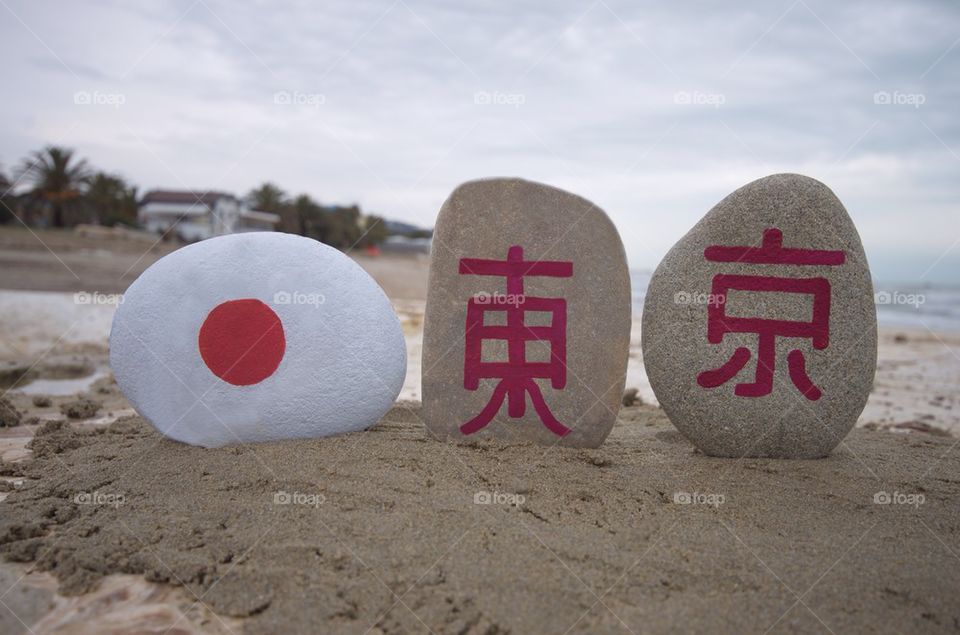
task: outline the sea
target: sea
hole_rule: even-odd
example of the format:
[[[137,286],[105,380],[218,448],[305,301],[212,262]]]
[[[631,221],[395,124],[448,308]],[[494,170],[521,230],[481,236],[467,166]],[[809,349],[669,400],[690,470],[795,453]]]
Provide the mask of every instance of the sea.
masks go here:
[[[960,286],[951,286],[922,283],[901,283],[874,281],[878,322],[881,326],[922,329],[927,328],[934,331],[960,332]],[[631,270],[633,312],[636,317],[640,314],[652,272],[643,270]]]

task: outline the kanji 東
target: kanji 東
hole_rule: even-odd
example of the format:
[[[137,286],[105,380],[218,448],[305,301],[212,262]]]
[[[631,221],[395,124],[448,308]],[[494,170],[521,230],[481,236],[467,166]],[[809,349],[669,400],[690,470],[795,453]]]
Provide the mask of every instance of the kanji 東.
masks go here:
[[[482,378],[500,379],[488,403],[478,415],[459,428],[464,435],[475,433],[490,423],[507,398],[509,417],[519,418],[525,415],[527,393],[543,425],[561,438],[571,432],[552,413],[546,403],[536,379],[549,379],[553,389],[562,390],[566,383],[566,336],[567,308],[565,299],[526,296],[524,292],[524,277],[549,277],[568,278],[573,275],[572,261],[524,261],[522,246],[510,246],[506,261],[469,258],[460,259],[459,270],[460,275],[503,276],[506,280],[506,294],[479,294],[469,299],[467,306],[465,343],[464,388],[473,391],[478,390]],[[486,340],[506,340],[508,350],[508,361],[488,362],[481,360],[482,342]],[[547,341],[550,346],[550,361],[534,362],[526,360],[526,341]],[[524,322],[525,312],[547,312],[552,316],[549,326],[527,326]],[[504,325],[484,325],[484,315],[494,312],[505,312],[506,320]]]

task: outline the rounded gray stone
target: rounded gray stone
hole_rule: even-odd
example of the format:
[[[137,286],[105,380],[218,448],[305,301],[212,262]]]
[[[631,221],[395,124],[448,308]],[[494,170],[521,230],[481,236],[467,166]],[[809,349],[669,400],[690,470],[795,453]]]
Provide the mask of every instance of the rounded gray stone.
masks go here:
[[[601,209],[584,199],[559,189],[519,179],[476,180],[459,186],[444,203],[437,220],[432,248],[424,329],[422,372],[423,416],[429,431],[437,437],[461,441],[486,438],[588,447],[598,447],[611,431],[619,409],[627,365],[631,322],[630,283],[623,245],[613,224]],[[517,378],[529,373],[522,360],[546,363],[556,375],[531,379],[536,390],[519,389],[516,401],[525,405],[523,416],[511,416],[508,394],[485,426],[466,433],[460,428],[478,417],[496,397],[498,386],[517,386],[517,381],[500,379],[495,369],[468,387],[470,368],[478,367],[466,357],[468,302],[473,298],[488,307],[511,305],[505,276],[478,274],[483,267],[461,259],[506,261],[511,248],[522,248],[524,299],[511,303],[524,320],[506,336],[529,335],[532,329],[553,324],[554,314],[533,310],[541,298],[566,316],[566,358],[546,340],[530,343],[511,360],[507,339],[485,339],[496,332],[471,330],[470,339],[482,337],[480,362],[509,364]],[[534,406],[532,392],[538,392],[550,414],[568,431],[562,435],[550,430]],[[492,311],[484,315],[484,325],[509,324],[509,311]],[[542,272],[561,273],[569,267],[570,276],[534,275]]]
[[[853,427],[872,389],[877,353],[877,327],[872,281],[860,238],[843,205],[828,187],[816,180],[796,174],[775,174],[745,185],[721,201],[668,252],[650,280],[642,321],[642,347],[645,367],[654,392],[671,421],[693,443],[708,455],[727,457],[817,458],[829,454]],[[738,348],[746,349],[750,357],[737,372],[736,355]],[[763,357],[773,363],[761,364],[758,353],[761,339],[771,343]],[[715,341],[707,340],[711,306]],[[782,248],[776,249],[775,228],[781,232]],[[701,373],[721,368],[730,363],[729,372]],[[741,246],[755,247],[752,251],[723,249]],[[774,369],[767,382],[764,368]],[[768,250],[760,249],[766,235]],[[803,379],[804,374],[815,387],[811,388]]]

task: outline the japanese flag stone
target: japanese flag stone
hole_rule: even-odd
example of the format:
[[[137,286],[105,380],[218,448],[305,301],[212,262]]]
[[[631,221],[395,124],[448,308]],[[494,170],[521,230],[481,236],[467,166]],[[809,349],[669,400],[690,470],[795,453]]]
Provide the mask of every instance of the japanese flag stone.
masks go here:
[[[436,437],[462,441],[492,437],[508,440],[590,447],[600,446],[616,420],[625,381],[631,318],[630,283],[623,247],[615,227],[601,209],[584,199],[552,187],[518,179],[491,179],[464,183],[450,195],[441,210],[434,231],[424,329],[422,370],[423,416],[429,431]]]
[[[266,232],[237,234],[210,239],[179,249],[151,266],[128,289],[114,319],[110,340],[110,360],[118,385],[137,411],[163,434],[182,442],[209,447],[235,443],[325,436],[365,429],[375,423],[395,401],[405,377],[406,353],[401,327],[385,294],[369,275],[343,253],[311,239],[282,233]]]
[[[642,322],[642,347],[645,367],[653,390],[672,423],[707,455],[730,457],[817,458],[830,454],[854,425],[871,391],[877,359],[877,326],[871,276],[858,233],[840,201],[829,188],[814,179],[794,174],[777,174],[749,183],[721,201],[669,251],[654,273],[647,292]]]

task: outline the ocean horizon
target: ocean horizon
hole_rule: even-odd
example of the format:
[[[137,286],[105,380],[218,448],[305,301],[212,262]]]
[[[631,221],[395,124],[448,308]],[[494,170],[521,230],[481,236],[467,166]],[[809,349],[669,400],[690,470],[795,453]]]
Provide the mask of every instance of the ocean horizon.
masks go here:
[[[882,326],[936,330],[960,331],[960,285],[946,285],[924,282],[898,282],[874,280],[874,287],[878,324]],[[633,312],[638,315],[642,310],[648,285],[653,271],[630,269]]]

